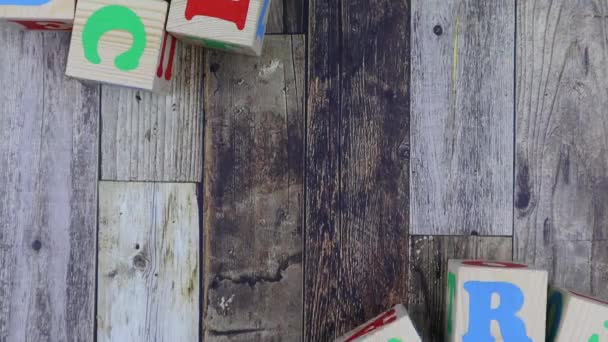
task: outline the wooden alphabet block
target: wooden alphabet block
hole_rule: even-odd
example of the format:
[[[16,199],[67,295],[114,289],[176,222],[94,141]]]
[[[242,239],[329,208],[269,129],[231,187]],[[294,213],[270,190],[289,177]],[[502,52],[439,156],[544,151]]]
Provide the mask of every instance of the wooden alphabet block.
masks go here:
[[[50,30],[67,31],[71,30],[74,18],[75,0],[0,0],[0,22],[23,29],[30,30]]]
[[[590,342],[598,342],[608,340],[608,302],[603,301],[577,292],[555,287],[551,287],[549,293],[547,307],[547,342],[569,342],[573,341]]]
[[[364,341],[373,342],[421,342],[420,338],[413,325],[403,305],[399,304],[388,311],[381,314],[336,340],[336,342],[360,342]]]
[[[177,40],[164,31],[168,4],[164,1],[158,0],[78,0],[74,26],[68,58],[66,74],[76,78],[126,86],[158,92],[165,92],[169,89]]]
[[[181,40],[211,48],[259,56],[261,54],[270,0],[172,0],[169,12],[167,31],[174,35]]]
[[[462,260],[449,260],[448,265],[448,281],[446,301],[446,340],[462,342],[496,341],[513,342],[545,342],[545,328],[547,285],[547,271],[531,268],[525,265],[509,262]]]

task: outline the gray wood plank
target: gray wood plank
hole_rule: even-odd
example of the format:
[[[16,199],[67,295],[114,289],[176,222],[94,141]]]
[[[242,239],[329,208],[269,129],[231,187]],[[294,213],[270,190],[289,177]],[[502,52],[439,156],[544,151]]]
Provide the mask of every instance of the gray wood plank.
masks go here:
[[[103,342],[128,341],[198,341],[199,335],[199,220],[196,184],[113,182],[101,182],[99,188],[99,232],[97,341]]]
[[[482,235],[512,235],[513,187],[514,33],[515,1],[475,1],[412,0],[411,111],[411,230],[412,234],[468,234],[474,231]]]
[[[92,341],[94,332],[96,216],[97,201],[99,90],[65,78],[64,73],[70,35],[50,33],[24,33],[0,27],[0,74],[5,85],[0,93],[0,200],[0,341]]]
[[[608,296],[605,273],[608,260],[605,241],[608,236],[608,124],[606,112],[608,105],[608,50],[606,43],[606,17],[608,13],[608,3],[604,1],[559,1],[537,0],[518,3],[517,26],[518,37],[516,70],[517,86],[516,102],[517,110],[515,193],[515,221],[514,250],[516,259],[549,269],[552,283],[584,292]]]
[[[608,240],[594,240],[592,246],[591,256],[590,285],[591,288],[589,292],[606,300],[608,299],[608,281]],[[579,269],[585,270],[585,267],[580,267]]]
[[[438,341],[444,341],[445,321],[444,317],[445,307],[445,297],[447,285],[447,259],[477,259],[510,261],[512,257],[512,237],[438,236],[411,236],[410,241],[410,250],[409,266],[410,274],[408,310],[413,322],[423,341],[433,342]]]
[[[205,199],[204,220],[207,270],[206,275],[204,318],[205,341],[300,341],[302,332],[303,234],[303,164],[305,48],[304,36],[267,36],[262,58],[239,56],[210,51],[207,56],[206,82],[205,173],[204,177]]]
[[[306,1],[304,0],[271,0],[266,33],[277,34],[275,33],[289,34],[306,33],[307,14]]]
[[[203,48],[188,46],[178,42],[175,60],[172,89],[169,95],[159,95],[148,92],[108,85],[102,86],[102,97],[101,118],[102,122],[101,151],[101,180],[161,181],[178,182],[184,181],[200,182],[202,178],[202,143],[203,121],[202,96],[203,72]]]

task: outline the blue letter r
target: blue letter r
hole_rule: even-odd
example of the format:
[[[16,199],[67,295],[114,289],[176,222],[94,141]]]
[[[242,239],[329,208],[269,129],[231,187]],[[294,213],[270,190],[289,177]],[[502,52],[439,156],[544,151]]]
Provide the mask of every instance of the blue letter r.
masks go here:
[[[525,324],[516,314],[522,308],[524,301],[524,297],[520,288],[511,283],[505,282],[493,282],[469,281],[464,283],[464,287],[469,295],[469,310],[468,331],[463,337],[463,342],[494,342],[495,340],[491,333],[491,323],[494,319],[498,323],[504,342],[533,342],[527,335]],[[498,307],[492,309],[492,296],[495,292],[500,297],[500,303]]]

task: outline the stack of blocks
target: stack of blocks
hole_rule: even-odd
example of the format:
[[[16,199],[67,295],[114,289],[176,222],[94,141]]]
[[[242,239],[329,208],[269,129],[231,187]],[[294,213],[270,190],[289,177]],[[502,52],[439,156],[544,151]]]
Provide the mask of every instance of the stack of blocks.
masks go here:
[[[608,335],[608,303],[577,292],[551,286],[547,297],[548,281],[548,271],[512,262],[467,260],[449,260],[445,310],[446,316],[445,341],[473,342],[602,342]],[[335,342],[417,342],[421,341],[404,307],[400,304],[341,337]]]
[[[366,341],[370,342],[374,341],[383,342],[419,342],[421,341],[403,305],[399,304],[385,313],[383,313],[343,336],[337,339],[336,342],[362,342]]]
[[[449,260],[448,265],[448,283],[446,297],[446,339],[450,341],[475,342],[511,341],[516,342],[545,342],[545,323],[548,273],[544,270],[531,268],[525,265],[508,262],[498,262],[463,260]]]
[[[120,85],[164,93],[169,90],[176,47],[176,38],[207,47],[260,56],[268,14],[269,0],[173,0],[170,5],[164,0],[79,0],[75,6],[76,0],[0,0],[0,20],[28,29],[41,30],[73,30],[67,65],[66,74],[79,79]]]

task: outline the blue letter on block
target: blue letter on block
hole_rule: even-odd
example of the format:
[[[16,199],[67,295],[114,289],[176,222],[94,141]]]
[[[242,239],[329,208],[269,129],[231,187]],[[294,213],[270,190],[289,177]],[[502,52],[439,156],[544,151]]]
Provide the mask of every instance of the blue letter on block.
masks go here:
[[[464,287],[469,295],[469,322],[468,331],[463,337],[463,342],[494,342],[495,340],[490,331],[492,320],[497,321],[503,338],[505,342],[533,342],[527,335],[525,324],[516,314],[522,308],[524,301],[523,293],[520,288],[511,283],[505,282],[493,282],[469,281],[464,283]],[[495,292],[500,297],[500,303],[498,307],[492,309],[492,296]]]
[[[6,5],[25,6],[39,6],[47,3],[51,0],[0,0],[0,5]]]

